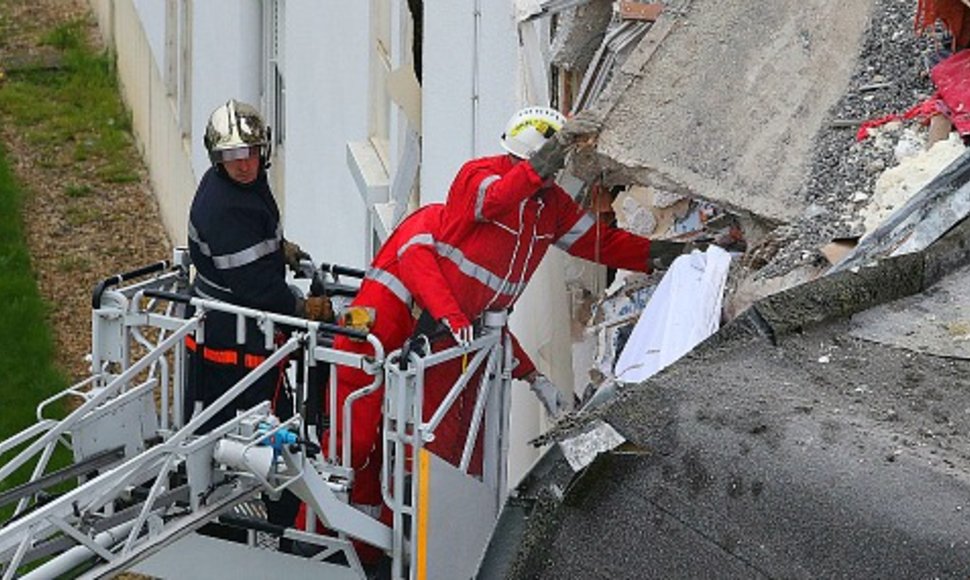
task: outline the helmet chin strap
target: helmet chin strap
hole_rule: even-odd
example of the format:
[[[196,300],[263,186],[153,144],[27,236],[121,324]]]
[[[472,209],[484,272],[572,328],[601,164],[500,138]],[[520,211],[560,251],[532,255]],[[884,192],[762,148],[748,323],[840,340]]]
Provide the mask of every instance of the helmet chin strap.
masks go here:
[[[271,166],[272,147],[273,139],[271,127],[267,125],[265,128],[266,132],[266,144],[264,149],[261,153],[262,170],[268,170]]]

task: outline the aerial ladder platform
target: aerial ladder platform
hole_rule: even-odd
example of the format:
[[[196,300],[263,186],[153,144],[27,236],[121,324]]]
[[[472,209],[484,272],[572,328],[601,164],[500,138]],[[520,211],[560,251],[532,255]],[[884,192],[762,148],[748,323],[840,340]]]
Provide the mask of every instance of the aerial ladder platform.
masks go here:
[[[361,541],[385,553],[384,577],[415,579],[473,577],[506,495],[511,358],[504,312],[489,312],[471,344],[433,352],[427,337],[419,337],[388,354],[376,336],[362,330],[255,310],[189,295],[191,268],[186,250],[177,248],[173,258],[106,279],[93,290],[91,376],[38,404],[36,423],[0,443],[0,579],[109,578],[126,571],[164,578],[366,578],[374,574],[356,554]],[[352,429],[351,409],[364,395],[383,390],[381,489],[391,525],[348,502],[355,475],[349,463],[349,436],[343,438],[343,453],[337,454],[337,434],[321,411],[321,397],[329,397],[328,409],[337,409],[335,380],[339,365],[364,370],[374,381],[345,400],[343,428]],[[214,310],[236,315],[238,344],[246,343],[246,320],[255,320],[272,353],[212,404],[183,417],[187,363],[187,337],[204,346],[206,313]],[[294,395],[292,417],[277,419],[268,401],[238,412],[233,419],[203,432],[199,428],[276,365],[284,365]],[[474,389],[474,406],[459,465],[453,465],[425,449],[444,418],[467,389]],[[350,300],[364,273],[354,269],[303,262],[315,288],[333,296],[336,304]],[[464,371],[435,410],[423,409],[427,371],[459,357]],[[304,529],[270,523],[262,499],[275,499],[289,491],[308,506]],[[333,337],[342,334],[370,343],[375,354],[366,356],[333,349]],[[205,531],[214,527],[235,530],[232,540]],[[476,444],[480,445],[481,467],[470,469]],[[273,339],[284,328],[284,341]],[[282,542],[301,549],[281,549]]]

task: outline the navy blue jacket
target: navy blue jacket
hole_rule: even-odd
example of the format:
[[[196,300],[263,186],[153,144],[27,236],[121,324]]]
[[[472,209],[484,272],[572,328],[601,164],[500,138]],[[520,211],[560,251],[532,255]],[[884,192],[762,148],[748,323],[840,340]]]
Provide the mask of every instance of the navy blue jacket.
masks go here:
[[[286,283],[282,230],[279,210],[270,190],[265,171],[261,171],[256,181],[248,185],[241,185],[233,181],[221,170],[210,168],[203,177],[197,190],[190,212],[189,227],[189,251],[197,272],[193,288],[196,295],[225,301],[242,306],[289,315],[295,314],[296,298]],[[207,319],[206,344],[216,348],[235,345],[235,318],[218,316]],[[255,346],[263,340],[249,336],[247,342]],[[233,318],[227,321],[217,321],[212,318]]]

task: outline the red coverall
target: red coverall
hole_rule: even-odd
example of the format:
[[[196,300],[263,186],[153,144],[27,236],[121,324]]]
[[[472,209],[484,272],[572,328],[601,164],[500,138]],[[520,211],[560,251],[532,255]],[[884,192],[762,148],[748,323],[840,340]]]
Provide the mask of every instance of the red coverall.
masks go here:
[[[353,305],[374,307],[376,314],[373,332],[389,352],[401,346],[414,330],[413,304],[428,311],[437,320],[448,319],[454,328],[475,319],[488,310],[503,310],[512,307],[552,243],[573,255],[617,268],[639,271],[649,270],[649,240],[595,221],[556,184],[545,185],[528,162],[520,162],[507,155],[474,159],[463,166],[453,182],[445,205],[426,206],[401,223],[376,256]],[[357,503],[380,504],[379,472],[381,455],[379,433],[383,392],[379,391],[355,402],[352,418],[352,466],[357,470],[351,500]],[[454,382],[456,366],[426,376],[426,410],[443,396]],[[370,383],[374,378],[353,369],[339,367],[337,377],[338,409],[350,393]],[[519,379],[533,372],[534,365],[513,337],[513,357],[519,361],[512,375]],[[367,344],[338,337],[334,347],[355,352],[371,352]],[[454,450],[441,449],[443,457],[455,463]],[[337,412],[337,427],[342,430],[342,413]],[[436,442],[445,442],[439,430]]]

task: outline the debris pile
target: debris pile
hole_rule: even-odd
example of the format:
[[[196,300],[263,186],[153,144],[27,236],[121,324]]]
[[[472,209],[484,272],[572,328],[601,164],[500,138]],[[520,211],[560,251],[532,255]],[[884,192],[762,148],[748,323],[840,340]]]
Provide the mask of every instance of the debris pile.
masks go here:
[[[909,0],[876,0],[847,91],[830,112],[821,132],[816,134],[807,180],[791,187],[792,206],[805,208],[799,217],[786,223],[775,223],[757,216],[735,215],[706,200],[694,199],[641,184],[613,188],[611,206],[606,213],[624,228],[647,237],[693,242],[702,247],[714,241],[735,255],[724,301],[723,320],[733,318],[758,298],[822,276],[865,237],[965,151],[965,137],[951,128],[966,114],[965,101],[953,96],[953,86],[970,85],[970,56],[966,71],[953,63],[969,54],[953,36],[944,21],[926,21],[926,11],[940,2]],[[614,385],[613,367],[631,333],[634,323],[651,299],[661,276],[640,274],[616,278],[597,301],[587,289],[581,293],[583,333],[574,333],[574,357],[589,361],[590,376],[577,376],[577,391],[587,400],[599,385]],[[949,74],[953,82],[940,77],[945,66],[958,72]],[[970,22],[970,7],[963,8]],[[949,96],[940,89],[949,87]]]
[[[613,384],[615,378],[621,374],[616,368],[629,339],[640,327],[643,316],[672,316],[676,329],[668,334],[672,340],[679,340],[675,348],[682,348],[685,338],[679,335],[693,336],[693,316],[702,308],[690,301],[701,298],[690,293],[700,282],[706,262],[703,251],[714,242],[732,254],[721,254],[737,258],[744,254],[745,244],[737,217],[712,203],[658,190],[651,187],[634,186],[615,191],[608,211],[600,211],[626,230],[651,238],[685,242],[689,256],[682,257],[683,275],[673,276],[677,264],[669,271],[656,271],[650,274],[624,272],[616,276],[597,301],[583,285],[583,281],[575,275],[570,281],[571,292],[580,298],[572,316],[584,324],[574,336],[574,360],[579,361],[575,388],[581,404],[586,404],[604,384]],[[662,289],[672,276],[681,280],[671,301],[669,288],[662,293],[662,305],[652,301],[658,289]],[[718,287],[716,306],[720,312],[723,279]],[[670,354],[651,347],[652,353],[666,360]],[[717,328],[720,316],[714,316],[713,326],[702,338]],[[655,360],[651,368],[659,366]],[[625,382],[636,382],[622,377]]]
[[[831,113],[827,129],[818,135],[809,179],[802,193],[809,204],[801,218],[773,230],[761,245],[776,251],[755,253],[749,265],[759,279],[782,276],[797,268],[804,268],[801,279],[811,279],[830,265],[820,250],[833,239],[857,239],[865,233],[865,222],[880,176],[916,151],[924,149],[929,137],[929,127],[916,119],[898,121],[885,126],[867,139],[857,140],[856,133],[865,121],[904,112],[931,97],[935,91],[929,73],[933,65],[949,54],[945,32],[936,27],[919,36],[913,23],[917,3],[913,0],[879,0],[870,21],[870,27],[847,92]]]

